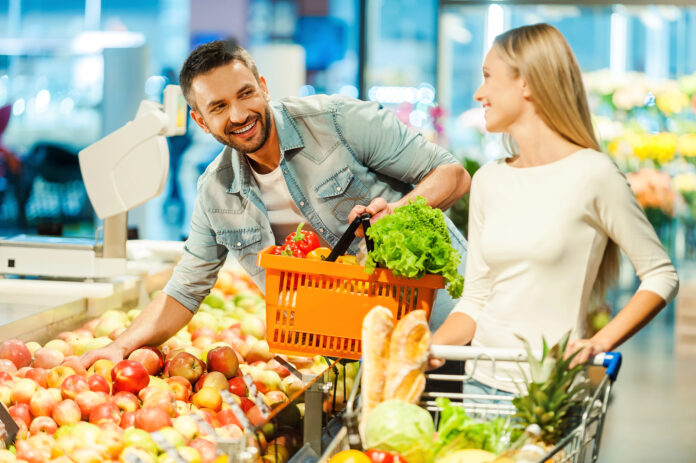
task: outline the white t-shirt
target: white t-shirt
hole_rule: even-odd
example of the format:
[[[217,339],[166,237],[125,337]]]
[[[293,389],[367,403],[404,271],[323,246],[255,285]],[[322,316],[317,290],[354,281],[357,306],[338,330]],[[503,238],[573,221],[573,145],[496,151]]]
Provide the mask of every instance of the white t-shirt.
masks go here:
[[[605,154],[584,148],[554,163],[528,168],[515,168],[502,160],[482,167],[474,177],[470,195],[469,240],[463,296],[453,311],[467,313],[477,324],[472,346],[483,347],[523,348],[515,334],[521,335],[540,351],[542,334],[551,347],[567,330],[572,330],[571,339],[585,337],[587,307],[608,238],[612,239],[630,259],[641,281],[639,289],[652,291],[668,302],[675,296],[678,286],[677,274],[656,234],[636,200],[624,175]],[[493,378],[490,364],[478,364],[474,379],[516,393],[514,385]],[[517,366],[498,365],[495,378],[520,378],[520,371]]]
[[[305,222],[303,230],[316,232],[307,221],[298,208],[291,196],[279,165],[277,168],[267,174],[261,174],[257,172],[252,168],[251,169],[261,192],[261,198],[267,210],[272,230],[277,244],[282,244],[286,236],[296,231],[297,227],[301,222]],[[321,236],[317,233],[321,246],[329,247]]]

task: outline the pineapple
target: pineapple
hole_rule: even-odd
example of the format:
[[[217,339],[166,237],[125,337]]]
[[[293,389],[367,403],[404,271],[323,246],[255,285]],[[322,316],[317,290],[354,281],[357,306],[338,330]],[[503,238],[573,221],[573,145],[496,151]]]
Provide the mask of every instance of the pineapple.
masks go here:
[[[520,390],[520,396],[512,400],[516,410],[515,417],[519,418],[525,427],[531,424],[537,424],[542,429],[541,438],[545,443],[553,445],[559,441],[569,430],[572,426],[572,415],[571,411],[580,405],[589,386],[586,381],[574,384],[576,377],[586,366],[578,365],[571,369],[569,366],[576,353],[564,359],[565,350],[570,336],[568,331],[558,343],[549,349],[545,339],[543,339],[543,351],[540,359],[535,358],[532,354],[529,343],[524,339],[518,336],[523,342],[527,351],[530,370],[530,379],[523,370],[527,385],[527,391]]]

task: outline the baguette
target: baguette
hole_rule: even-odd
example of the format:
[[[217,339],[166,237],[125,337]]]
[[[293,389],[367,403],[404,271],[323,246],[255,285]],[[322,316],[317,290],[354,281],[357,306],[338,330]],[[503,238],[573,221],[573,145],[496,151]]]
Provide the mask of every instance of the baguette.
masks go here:
[[[392,333],[390,348],[389,359],[383,396],[392,399],[396,399],[411,403],[418,403],[419,399],[425,388],[425,371],[430,348],[430,331],[424,310],[415,310],[403,317],[397,324]]]
[[[390,340],[393,328],[393,316],[390,310],[381,306],[376,306],[364,317],[362,328],[362,368],[361,391],[362,409],[360,423],[360,430],[362,435],[366,425],[367,419],[372,410],[382,402],[385,382],[385,374],[389,360]]]

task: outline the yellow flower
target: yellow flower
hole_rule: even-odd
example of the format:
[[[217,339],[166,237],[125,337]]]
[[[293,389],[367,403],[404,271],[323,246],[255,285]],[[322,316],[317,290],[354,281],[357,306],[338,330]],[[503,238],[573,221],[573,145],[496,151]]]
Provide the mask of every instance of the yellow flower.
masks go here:
[[[683,174],[676,175],[673,179],[673,186],[678,192],[683,193],[688,192],[692,192],[696,191],[696,174],[690,173],[681,173]]]
[[[675,154],[678,140],[678,137],[674,133],[663,132],[652,136],[651,144],[652,158],[660,163],[666,163],[672,160]]]
[[[678,90],[669,90],[657,95],[656,100],[656,105],[664,114],[669,115],[677,114],[688,107],[690,102],[687,95]]]
[[[679,137],[678,144],[678,150],[683,156],[688,157],[696,157],[696,134],[692,133],[684,134]]]

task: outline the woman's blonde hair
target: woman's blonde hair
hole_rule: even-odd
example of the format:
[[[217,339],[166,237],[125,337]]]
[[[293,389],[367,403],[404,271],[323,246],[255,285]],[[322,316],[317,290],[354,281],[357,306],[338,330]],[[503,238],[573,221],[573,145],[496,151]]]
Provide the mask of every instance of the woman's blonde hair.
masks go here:
[[[521,76],[527,83],[536,112],[546,125],[566,140],[581,147],[599,150],[599,145],[592,124],[581,72],[571,48],[561,33],[549,24],[535,24],[510,30],[496,37],[493,48],[512,71],[514,77]],[[603,304],[606,291],[615,281],[618,275],[619,261],[618,245],[609,239],[604,253],[592,291],[591,304]],[[506,146],[512,154],[517,154],[514,145],[510,139],[506,136]]]

